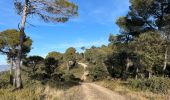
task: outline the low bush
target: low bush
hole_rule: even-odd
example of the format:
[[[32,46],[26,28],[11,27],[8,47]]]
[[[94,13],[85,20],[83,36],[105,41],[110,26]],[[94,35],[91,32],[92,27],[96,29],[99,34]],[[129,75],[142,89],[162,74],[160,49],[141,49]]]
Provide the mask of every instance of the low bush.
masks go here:
[[[104,67],[100,65],[99,66],[95,65],[97,66],[93,66],[89,68],[89,77],[93,80],[91,81],[96,81],[105,79],[109,76],[108,73]]]
[[[74,75],[71,73],[65,73],[63,76],[64,81],[68,82],[73,81],[76,79]]]
[[[96,84],[100,85],[111,90],[115,91],[116,88],[121,85],[121,84],[120,80],[115,80],[117,79],[114,80],[107,79],[100,81],[96,82]]]
[[[4,89],[10,86],[9,80],[10,82],[9,78],[10,76],[8,72],[3,72],[2,74],[1,72],[0,79],[0,89]]]
[[[8,87],[9,83],[9,81],[4,79],[0,79],[0,89],[2,89],[3,87],[3,89]]]
[[[138,80],[133,79],[129,79],[128,82],[128,87],[129,85],[132,89],[136,89],[146,91],[146,90],[150,91],[154,93],[165,93],[163,94],[167,93],[170,88],[170,79],[161,77],[153,77],[149,79],[136,79]]]

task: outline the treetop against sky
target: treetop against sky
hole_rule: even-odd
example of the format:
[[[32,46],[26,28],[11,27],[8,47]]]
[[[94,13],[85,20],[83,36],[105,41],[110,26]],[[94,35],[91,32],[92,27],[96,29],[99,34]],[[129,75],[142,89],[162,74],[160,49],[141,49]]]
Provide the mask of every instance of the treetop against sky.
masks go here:
[[[129,0],[105,0],[107,1],[99,0],[74,0],[74,2],[78,5],[79,9],[79,16],[71,19],[67,22],[65,23],[45,23],[37,18],[28,18],[26,26],[26,31],[27,35],[31,37],[33,41],[33,48],[31,51],[30,55],[36,55],[45,56],[51,51],[56,51],[63,52],[69,47],[75,47],[78,51],[79,49],[80,51],[82,46],[89,47],[93,45],[98,46],[109,43],[108,42],[108,38],[110,33],[114,33],[115,34],[119,33],[119,29],[115,22],[117,18],[121,16],[126,15],[129,9]],[[13,0],[0,0],[0,31],[2,31],[8,29],[17,29],[20,22],[20,16],[18,16],[15,12],[14,6],[13,4]],[[0,55],[0,65],[5,64],[6,64],[6,60],[5,56]]]

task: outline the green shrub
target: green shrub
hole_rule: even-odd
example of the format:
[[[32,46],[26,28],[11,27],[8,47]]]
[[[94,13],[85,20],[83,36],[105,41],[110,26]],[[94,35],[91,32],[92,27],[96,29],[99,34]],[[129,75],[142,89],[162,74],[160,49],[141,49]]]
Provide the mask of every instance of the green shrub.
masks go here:
[[[71,73],[72,73],[76,76],[74,77],[81,78],[84,73],[84,68],[82,66],[78,66],[77,64],[77,66],[71,69],[70,72]]]
[[[7,88],[9,84],[8,80],[3,80],[5,79],[1,80],[0,81],[0,89],[3,88]]]
[[[93,66],[89,68],[89,74],[90,78],[94,81],[102,80],[107,78],[108,74],[106,70],[103,66],[99,65],[100,66]]]
[[[74,81],[75,80],[75,76],[71,73],[67,73],[63,75],[63,77],[64,81],[69,81],[67,82],[71,81]]]
[[[129,79],[128,82],[128,86],[129,86],[134,89],[137,89],[145,91],[147,90],[155,93],[167,93],[168,91],[169,88],[170,90],[170,79],[161,77],[153,77],[149,79],[136,79],[138,80],[133,79]]]

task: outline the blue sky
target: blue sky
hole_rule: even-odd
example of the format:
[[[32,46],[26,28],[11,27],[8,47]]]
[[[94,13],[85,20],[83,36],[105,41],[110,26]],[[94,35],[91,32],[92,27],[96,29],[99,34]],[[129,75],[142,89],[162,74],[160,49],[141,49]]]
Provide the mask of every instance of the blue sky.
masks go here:
[[[71,19],[68,22],[64,23],[52,24],[54,23],[45,23],[39,19],[34,17],[35,18],[29,18],[28,21],[29,24],[26,25],[26,31],[27,35],[31,37],[33,40],[33,48],[29,54],[30,55],[40,55],[45,57],[49,51],[56,51],[63,52],[69,47],[74,47],[79,51],[82,46],[89,47],[93,45],[99,46],[103,44],[108,44],[108,38],[110,33],[117,34],[119,33],[119,29],[115,22],[118,17],[126,15],[128,11],[129,7],[129,0],[73,0],[79,7],[79,16]],[[13,4],[13,0],[0,0],[0,31],[2,31],[8,29],[16,29],[20,20],[20,16],[16,15],[15,12]],[[6,57],[1,55],[0,56],[0,65],[2,64],[6,64]]]

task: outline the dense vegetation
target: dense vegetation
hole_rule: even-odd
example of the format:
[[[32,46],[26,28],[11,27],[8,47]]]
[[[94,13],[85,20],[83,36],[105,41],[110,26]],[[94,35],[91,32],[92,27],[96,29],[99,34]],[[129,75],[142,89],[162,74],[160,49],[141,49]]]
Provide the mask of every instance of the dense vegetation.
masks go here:
[[[1,32],[0,37],[0,52],[7,56],[9,62],[11,67],[10,69],[10,73],[8,76],[7,72],[1,73],[0,80],[0,97],[1,95],[1,89],[17,88],[28,88],[26,87],[29,83],[34,85],[37,82],[44,85],[49,84],[53,84],[50,86],[58,86],[58,84],[63,85],[69,84],[73,85],[77,84],[81,81],[81,77],[80,73],[83,74],[84,69],[80,68],[78,64],[80,62],[87,63],[89,67],[88,68],[89,73],[88,75],[89,81],[96,81],[106,79],[110,80],[114,78],[122,80],[126,83],[125,85],[131,88],[136,90],[149,91],[156,93],[167,93],[170,88],[170,30],[170,0],[130,0],[131,5],[128,14],[119,18],[116,23],[120,28],[120,34],[115,35],[111,33],[108,39],[110,43],[107,45],[103,45],[100,47],[93,46],[90,48],[82,47],[82,53],[78,53],[75,48],[71,47],[66,50],[64,54],[56,51],[50,52],[48,54],[45,58],[36,55],[34,56],[30,56],[26,55],[31,51],[32,40],[24,33],[24,25],[20,27],[20,30],[13,30],[11,29]],[[56,4],[64,8],[66,14],[62,15],[62,10],[59,14],[61,18],[46,15],[44,14],[49,13],[56,14],[53,5],[51,9],[44,11],[46,13],[38,13],[39,9],[31,9],[31,7],[38,5],[42,3],[46,5],[48,1],[44,2],[38,1],[40,2],[33,3],[32,2],[28,3],[29,0],[25,0],[25,7],[23,2],[16,0],[15,4],[18,12],[22,15],[23,14],[23,18],[28,16],[30,14],[24,14],[25,13],[29,13],[35,10],[35,14],[38,14],[43,20],[48,21],[64,22],[68,20],[70,16],[73,16],[77,14],[77,7],[75,4],[71,3],[66,0],[58,0],[58,3]],[[30,12],[24,12],[24,9],[29,9]],[[28,80],[32,82],[27,83]],[[32,3],[34,5],[29,5]],[[24,23],[24,19],[22,19]]]

